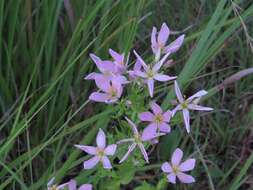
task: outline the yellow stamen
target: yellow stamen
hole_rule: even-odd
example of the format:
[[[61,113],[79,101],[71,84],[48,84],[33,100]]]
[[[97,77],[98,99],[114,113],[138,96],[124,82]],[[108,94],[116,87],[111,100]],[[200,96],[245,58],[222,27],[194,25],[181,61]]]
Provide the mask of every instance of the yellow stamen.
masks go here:
[[[155,116],[155,122],[159,124],[160,123],[163,121],[163,116],[160,114],[159,114]]]

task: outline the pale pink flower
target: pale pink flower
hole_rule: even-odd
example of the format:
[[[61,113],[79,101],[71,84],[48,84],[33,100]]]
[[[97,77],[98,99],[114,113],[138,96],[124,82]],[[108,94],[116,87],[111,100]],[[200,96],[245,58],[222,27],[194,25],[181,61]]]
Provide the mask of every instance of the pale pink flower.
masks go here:
[[[183,153],[181,149],[177,148],[172,155],[171,161],[170,163],[168,162],[163,163],[161,167],[162,171],[167,174],[167,178],[169,182],[175,184],[176,182],[176,177],[183,183],[191,183],[195,182],[195,179],[190,175],[183,173],[185,172],[193,170],[195,166],[195,159],[187,159],[186,161],[182,162],[181,162],[183,155]]]
[[[105,134],[102,129],[99,129],[99,131],[96,138],[97,147],[82,145],[76,145],[74,146],[89,154],[94,156],[92,158],[88,160],[83,163],[84,169],[90,169],[94,167],[100,162],[102,162],[104,168],[107,169],[111,169],[112,167],[109,159],[108,156],[112,156],[115,154],[117,146],[116,144],[108,145],[106,148],[106,138]]]
[[[136,75],[145,79],[147,83],[150,96],[153,97],[154,89],[154,82],[155,80],[163,82],[176,79],[178,77],[174,76],[170,76],[159,73],[158,72],[162,66],[169,55],[171,53],[166,54],[163,58],[152,67],[149,66],[151,65],[147,65],[142,58],[138,55],[136,51],[134,51],[134,53],[144,69],[144,72],[139,70],[138,69],[135,73]]]
[[[162,108],[157,104],[155,102],[151,102],[151,108],[153,113],[149,112],[143,112],[139,114],[139,119],[142,121],[146,121],[151,123],[144,129],[143,134],[144,136],[149,135],[154,135],[158,132],[168,133],[171,131],[169,123],[172,115],[172,112],[169,110],[165,112],[163,112]]]
[[[140,133],[138,131],[137,127],[131,120],[126,117],[124,118],[127,120],[131,127],[133,132],[133,138],[124,139],[119,141],[118,144],[122,143],[131,142],[132,144],[128,147],[128,151],[127,152],[120,161],[119,163],[120,163],[124,162],[133,150],[138,146],[146,162],[149,163],[148,155],[143,144],[143,142],[149,141],[159,136],[164,135],[162,134],[152,134],[144,136],[140,135]]]
[[[201,90],[196,93],[185,100],[176,81],[174,81],[174,86],[176,95],[179,102],[179,104],[173,110],[173,117],[177,111],[182,111],[185,125],[186,129],[189,134],[190,130],[190,117],[189,110],[210,111],[214,110],[212,109],[214,108],[206,107],[205,107],[197,105],[199,99],[203,96],[207,94],[208,92],[204,90]]]
[[[182,45],[184,40],[184,35],[179,36],[177,39],[170,44],[166,46],[170,33],[170,31],[166,23],[163,23],[159,32],[157,32],[157,28],[155,27],[153,27],[151,37],[151,45],[153,52],[154,53],[156,57],[156,61],[160,59],[161,54],[173,53],[177,51]]]
[[[128,82],[125,76],[121,75],[122,74],[118,72],[118,68],[116,64],[114,62],[105,60],[103,61],[98,57],[94,54],[90,54],[90,56],[94,62],[101,73],[92,72],[87,76],[84,78],[87,80],[95,80],[96,84],[99,85],[98,83],[105,82],[109,82],[113,80],[115,80],[119,83],[123,84],[127,84]]]
[[[111,81],[102,81],[99,79],[97,79],[97,85],[102,92],[93,92],[89,97],[90,100],[98,102],[103,102],[109,104],[117,102],[120,97],[121,97],[123,90],[122,84],[115,80],[115,79],[110,82]]]

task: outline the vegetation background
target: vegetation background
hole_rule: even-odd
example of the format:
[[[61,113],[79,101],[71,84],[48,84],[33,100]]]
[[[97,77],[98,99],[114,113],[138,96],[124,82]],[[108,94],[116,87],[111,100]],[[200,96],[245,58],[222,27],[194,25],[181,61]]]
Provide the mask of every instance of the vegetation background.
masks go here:
[[[99,189],[134,189],[138,190],[159,189],[195,189],[253,190],[253,85],[252,65],[253,41],[251,37],[253,33],[253,0],[247,0],[81,0],[0,0],[0,164],[0,189],[21,189],[28,190],[46,189],[47,182],[54,176],[59,184],[73,177],[80,183],[93,183]],[[211,107],[215,108],[214,112],[203,117],[203,113],[195,114],[192,126],[193,132],[191,136],[185,136],[180,129],[175,129],[172,134],[164,138],[155,152],[151,155],[153,163],[160,163],[169,158],[172,150],[178,145],[198,159],[197,166],[193,174],[198,181],[192,185],[170,185],[164,181],[158,164],[153,164],[137,168],[127,164],[117,168],[113,173],[101,170],[97,173],[93,170],[82,170],[82,161],[87,158],[82,156],[80,151],[73,147],[73,144],[91,144],[99,127],[113,132],[115,127],[110,118],[117,118],[117,107],[86,101],[89,94],[95,88],[94,83],[83,80],[83,76],[95,69],[88,54],[92,52],[105,59],[108,58],[108,48],[127,53],[136,48],[146,59],[150,54],[150,34],[153,26],[159,27],[165,21],[173,31],[170,41],[183,32],[187,35],[182,49],[172,57],[176,63],[169,71],[178,74],[180,83],[186,95],[203,88],[210,92],[205,101]],[[160,92],[165,108],[168,104],[168,100],[173,95],[170,87],[162,85],[155,89]],[[108,141],[116,141],[111,134]]]

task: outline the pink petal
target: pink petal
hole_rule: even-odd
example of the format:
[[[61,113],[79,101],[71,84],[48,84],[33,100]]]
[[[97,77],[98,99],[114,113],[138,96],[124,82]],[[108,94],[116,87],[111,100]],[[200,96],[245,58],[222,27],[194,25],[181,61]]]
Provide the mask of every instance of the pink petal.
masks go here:
[[[107,94],[103,93],[96,92],[92,93],[89,97],[89,101],[90,100],[98,102],[106,102],[108,99],[109,98]]]
[[[134,71],[134,74],[139,77],[146,78],[148,77],[147,74],[141,71],[137,70],[138,71]]]
[[[166,162],[162,164],[161,168],[164,173],[172,173],[173,171],[172,167],[171,166],[168,162]]]
[[[165,112],[164,112],[163,116],[163,120],[166,122],[170,122],[170,120],[172,116],[172,111],[168,110]]]
[[[112,88],[116,90],[117,94],[117,97],[120,98],[122,94],[123,90],[121,83],[120,83],[116,81],[112,81]]]
[[[155,53],[156,54],[157,53],[158,45],[156,39],[157,31],[156,27],[153,27],[151,35],[151,46],[154,54]]]
[[[103,149],[104,147],[105,149],[106,143],[106,138],[105,134],[101,128],[100,128],[96,138],[96,142],[98,147]]]
[[[170,183],[175,184],[176,184],[176,175],[172,173],[168,175],[167,174],[167,178]]]
[[[106,169],[111,169],[112,167],[112,166],[109,159],[107,158],[109,157],[103,156],[102,159],[103,167]]]
[[[181,149],[177,148],[173,153],[172,155],[171,162],[173,166],[179,166],[180,163],[183,156],[183,153]]]
[[[183,109],[183,116],[186,129],[189,134],[190,132],[190,118],[189,111],[187,109]]]
[[[115,144],[111,144],[113,145],[108,145],[105,149],[104,151],[106,155],[111,155],[111,156],[115,154],[117,147],[117,145]]]
[[[93,72],[91,73],[85,77],[85,80],[92,80],[97,79],[95,78],[101,74]]]
[[[70,180],[68,184],[68,190],[76,190],[77,189],[76,185],[77,187],[76,181],[74,180]]]
[[[128,81],[127,81],[126,77],[121,75],[117,75],[113,77],[112,80],[112,81],[116,81],[120,84],[127,84],[130,82]]]
[[[168,133],[170,133],[171,130],[170,125],[166,124],[168,123],[162,122],[164,123],[159,124],[159,126],[158,126],[161,132]]]
[[[67,183],[65,183],[57,186],[58,189],[60,190],[64,190],[69,184],[69,182]],[[49,189],[50,190],[51,190],[50,186]]]
[[[148,141],[156,137],[157,125],[154,123],[149,124],[144,130],[143,129],[142,135],[141,137],[142,141]]]
[[[188,98],[187,101],[190,102],[194,99],[197,98],[204,96],[208,93],[208,92],[204,90],[201,90],[199,91],[193,95]]]
[[[169,57],[170,53],[167,53],[167,54],[163,56],[161,60],[153,66],[152,71],[156,73],[156,72],[160,71],[159,70],[162,66],[168,57]]]
[[[188,104],[188,108],[193,110],[206,111],[212,111],[213,109],[213,108],[201,106],[194,104]]]
[[[178,85],[177,81],[174,81],[174,86],[176,95],[180,103],[183,103],[184,101],[182,94]]]
[[[125,118],[131,126],[132,128],[132,130],[135,135],[139,135],[139,133],[137,127],[131,120],[126,117]]]
[[[109,52],[110,54],[116,62],[120,64],[124,63],[124,55],[120,54],[115,51],[111,49],[109,49]]]
[[[173,53],[177,51],[178,51],[178,49],[182,46],[184,39],[185,35],[182,35],[180,36],[168,46],[166,46],[164,51],[166,52],[164,53],[169,53],[167,52]]]
[[[182,108],[182,106],[181,105],[177,105],[172,111],[172,117],[174,117],[177,111],[181,110]]]
[[[186,184],[190,183],[194,183],[195,181],[195,179],[190,175],[184,174],[186,173],[179,172],[178,171],[177,176],[182,183],[188,183]]]
[[[85,185],[81,185],[78,190],[92,190],[92,185],[90,184],[83,184]]]
[[[138,54],[134,49],[134,53],[137,58],[145,70],[148,70],[148,67],[144,61]]]
[[[131,144],[128,148],[128,151],[127,152],[120,161],[119,163],[121,163],[125,161],[130,154],[135,148],[136,147],[136,143]]]
[[[163,46],[164,46],[168,39],[170,32],[169,28],[168,27],[165,23],[163,23],[158,35],[158,43]]]
[[[102,61],[103,62],[99,65],[100,69],[100,70],[103,74],[105,72],[109,72],[116,73],[117,69],[115,64],[111,61]]]
[[[94,54],[91,53],[90,56],[93,61],[96,65],[98,69],[102,72],[104,71],[99,69],[101,69],[100,66],[102,62],[102,61],[99,57]]]
[[[98,74],[95,79],[95,82],[98,88],[105,92],[108,92],[111,86],[110,83],[110,81],[112,77],[107,75],[102,74]]]
[[[139,60],[137,59],[135,64],[134,67],[134,71],[140,71],[142,66]]]
[[[154,75],[154,79],[158,80],[159,81],[164,82],[176,79],[178,77],[171,77],[167,75],[161,74],[159,74],[158,73]]]
[[[187,160],[181,163],[179,167],[180,171],[185,172],[185,171],[189,171],[194,169],[196,160],[194,159],[187,159]]]
[[[153,121],[154,119],[154,115],[150,112],[143,112],[139,114],[139,119],[142,121]]]
[[[148,84],[148,88],[150,96],[151,97],[153,97],[154,89],[154,80],[152,79],[148,79],[147,84]]]
[[[94,156],[94,157],[86,161],[84,161],[83,165],[85,170],[86,169],[90,169],[94,167],[96,164],[97,166],[97,164],[99,161],[100,160],[98,156]]]
[[[138,144],[139,147],[144,158],[147,163],[149,163],[149,160],[148,155],[143,145],[144,144]]]
[[[153,101],[153,102],[150,103],[151,108],[153,112],[155,115],[162,114],[163,111],[161,107]]]
[[[75,147],[80,149],[91,155],[96,155],[97,151],[97,148],[92,146],[80,145],[75,145]]]

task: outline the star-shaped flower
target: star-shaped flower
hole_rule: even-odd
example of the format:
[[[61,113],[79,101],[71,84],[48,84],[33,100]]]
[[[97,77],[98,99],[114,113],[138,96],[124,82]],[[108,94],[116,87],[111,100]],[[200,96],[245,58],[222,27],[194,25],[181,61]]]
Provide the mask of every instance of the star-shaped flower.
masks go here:
[[[107,169],[111,169],[112,167],[109,159],[108,156],[112,156],[115,154],[117,146],[116,144],[108,145],[106,148],[106,138],[105,134],[102,129],[99,129],[99,131],[96,138],[97,147],[82,145],[76,145],[74,146],[93,156],[92,158],[88,160],[83,163],[84,167],[84,169],[90,169],[94,167],[94,166],[98,164],[98,162],[102,162],[104,168]]]
[[[117,102],[118,100],[121,96],[123,91],[123,87],[122,87],[121,83],[120,83],[114,79],[111,81],[102,81],[99,79],[97,79],[97,85],[100,89],[100,90],[104,92],[93,92],[89,97],[89,99],[98,102],[103,102],[109,104]]]
[[[158,132],[169,133],[171,129],[170,128],[169,124],[168,124],[171,118],[172,114],[173,113],[169,110],[165,112],[163,112],[162,108],[157,104],[155,102],[151,102],[151,108],[153,112],[154,113],[148,112],[143,112],[139,114],[139,119],[142,121],[147,121],[151,123],[144,129],[143,134],[144,137],[150,135],[156,135],[157,133]]]
[[[181,111],[182,109],[184,121],[186,129],[189,134],[190,130],[190,117],[189,110],[209,111],[211,111],[213,110],[213,108],[207,107],[205,107],[197,105],[198,102],[201,97],[207,94],[207,91],[203,90],[201,90],[196,93],[185,100],[176,81],[174,81],[174,86],[176,95],[179,102],[179,103],[173,111],[173,117],[177,111]]]
[[[144,137],[139,133],[137,127],[131,120],[126,117],[124,118],[127,120],[131,127],[133,132],[133,138],[124,139],[119,141],[118,144],[128,142],[132,142],[132,144],[128,147],[128,151],[127,152],[120,161],[119,163],[120,163],[124,162],[133,150],[138,146],[146,162],[149,163],[149,160],[148,155],[143,144],[143,142],[149,141],[159,136],[164,135],[162,134],[153,134],[147,135]]]
[[[184,40],[184,35],[179,36],[177,39],[170,44],[166,46],[166,44],[168,40],[170,34],[170,30],[166,24],[167,23],[163,23],[159,32],[157,32],[157,28],[155,27],[154,26],[152,31],[151,38],[151,45],[153,52],[154,53],[156,57],[156,61],[158,61],[160,58],[161,54],[173,53],[177,51],[182,45]]]
[[[168,181],[171,183],[175,184],[176,182],[176,177],[183,183],[191,183],[195,182],[195,179],[190,175],[185,174],[184,172],[193,170],[195,166],[195,159],[188,159],[185,161],[181,163],[182,158],[183,156],[183,152],[181,149],[177,148],[172,155],[171,162],[171,163],[166,162],[162,164],[161,168],[163,172],[167,174]]]
[[[136,51],[134,51],[134,53],[139,61],[143,67],[144,68],[144,72],[137,70],[135,73],[136,75],[145,79],[147,83],[150,96],[153,97],[154,87],[154,82],[155,80],[163,82],[176,79],[178,77],[174,76],[173,77],[159,73],[158,72],[162,66],[169,55],[171,53],[166,54],[163,58],[152,67],[149,66],[151,65],[147,65],[142,58],[138,55]]]
[[[151,123],[144,129],[143,134],[144,135],[148,134],[155,135],[157,134],[157,132],[169,133],[170,131],[170,127],[168,123],[169,123],[172,115],[172,112],[169,110],[165,112],[163,112],[162,108],[157,104],[155,102],[151,102],[151,108],[153,112],[154,113],[148,112],[143,112],[139,114],[139,119],[142,121],[147,121]]]

